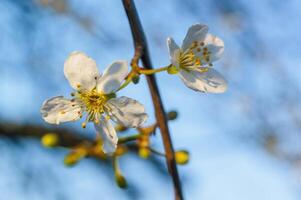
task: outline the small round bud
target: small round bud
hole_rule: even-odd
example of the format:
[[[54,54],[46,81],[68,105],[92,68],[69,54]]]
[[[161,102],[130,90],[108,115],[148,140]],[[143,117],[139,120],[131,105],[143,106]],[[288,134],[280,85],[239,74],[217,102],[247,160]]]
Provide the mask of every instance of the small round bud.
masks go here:
[[[117,184],[120,188],[126,188],[127,186],[127,182],[125,178],[122,174],[118,173],[116,173],[115,176],[115,180]]]
[[[179,150],[181,151],[176,151],[175,153],[175,157],[176,163],[180,165],[184,165],[188,163],[189,159],[189,152],[184,150]]]
[[[123,132],[127,130],[128,128],[120,124],[117,124],[115,127],[116,132]]]
[[[41,143],[44,144],[42,145],[49,148],[54,147],[58,145],[59,139],[56,133],[49,133],[45,134],[41,139]]]
[[[173,120],[177,119],[178,116],[178,112],[176,111],[171,111],[167,113],[167,116],[168,120]]]
[[[140,79],[140,76],[138,75],[136,75],[132,77],[132,81],[134,84],[138,84]]]
[[[167,72],[170,74],[177,74],[179,71],[177,67],[172,65],[168,67]]]
[[[141,149],[140,147],[138,153],[140,157],[146,159],[150,156],[150,152],[149,148],[143,147]]]

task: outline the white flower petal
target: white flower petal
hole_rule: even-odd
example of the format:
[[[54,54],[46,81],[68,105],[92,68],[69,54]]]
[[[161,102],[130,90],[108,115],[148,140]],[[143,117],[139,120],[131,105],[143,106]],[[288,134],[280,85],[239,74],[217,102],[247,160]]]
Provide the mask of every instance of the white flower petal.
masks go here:
[[[204,41],[205,46],[207,47],[209,52],[211,53],[210,56],[210,62],[216,61],[217,60],[221,58],[223,54],[224,50],[224,41],[219,38],[213,35],[209,34],[208,33]]]
[[[174,38],[169,37],[167,38],[167,42],[168,50],[170,55],[170,59],[172,60],[175,54],[175,51],[179,49],[179,47],[175,42],[173,39]]]
[[[42,116],[45,121],[51,124],[58,124],[61,122],[74,121],[79,119],[81,115],[82,111],[80,106],[78,102],[74,101],[74,102],[68,99],[66,99],[62,96],[58,96],[52,98],[45,101],[42,106],[41,109]]]
[[[137,101],[133,99],[126,97],[122,96],[124,97],[114,98],[109,100],[106,105],[109,109],[108,113],[112,120],[127,127],[136,127],[140,125],[146,121],[148,117],[146,113],[145,114],[145,110],[144,106]]]
[[[182,50],[184,51],[188,48],[189,48],[191,44],[195,41],[203,41],[205,39],[206,35],[208,32],[208,26],[206,25],[200,24],[197,24],[193,25],[189,28],[185,37],[182,44]]]
[[[200,72],[195,70],[192,70],[188,72],[183,70],[181,70],[179,74],[182,80],[186,86],[194,90],[203,92],[216,93],[222,93],[226,91],[227,87],[227,82],[220,73],[215,70],[209,67],[208,71],[204,72]]]
[[[80,89],[85,89],[90,90],[94,88],[100,76],[100,74],[97,68],[96,62],[85,54],[81,52],[72,52],[66,60],[64,64],[64,73],[70,84],[73,88],[77,90]]]
[[[128,68],[127,61],[121,61],[123,60],[119,61],[116,61],[106,68],[104,72],[102,77],[99,80],[97,84],[97,91],[106,94],[112,93],[119,89],[119,88],[127,75],[128,71]]]
[[[108,153],[109,154],[114,153],[117,147],[118,139],[116,132],[112,124],[103,116],[101,116],[100,121],[98,124],[94,123],[95,128],[99,134],[100,134],[103,141],[103,146],[102,146],[104,153]]]

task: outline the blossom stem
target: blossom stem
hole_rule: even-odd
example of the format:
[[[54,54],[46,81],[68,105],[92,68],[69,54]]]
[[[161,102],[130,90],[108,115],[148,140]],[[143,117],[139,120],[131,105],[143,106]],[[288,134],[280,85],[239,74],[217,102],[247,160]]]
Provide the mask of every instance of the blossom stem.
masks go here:
[[[124,88],[130,83],[132,82],[132,78],[136,75],[142,74],[147,75],[149,75],[164,71],[166,71],[167,70],[169,66],[165,66],[167,67],[163,67],[155,69],[148,69],[133,67],[132,71],[129,73],[125,80],[125,81],[120,87],[117,91],[119,91]]]
[[[165,71],[167,70],[169,66],[165,66],[167,67],[163,67],[155,69],[149,69],[139,68],[139,71],[138,71],[140,74],[149,75],[164,71]]]
[[[140,136],[140,134],[136,134],[134,135],[133,135],[125,137],[119,138],[118,142],[119,144],[124,143],[131,141],[137,140]]]
[[[115,174],[120,174],[120,172],[118,164],[118,160],[116,156],[114,156],[112,157],[113,165],[113,169]]]
[[[150,147],[148,147],[151,152],[157,155],[164,157],[165,157],[167,156],[163,153],[157,150]]]
[[[117,91],[119,91],[124,88],[130,83],[132,82],[132,79],[135,73],[133,70],[128,74],[128,75],[125,80],[125,81],[120,87]]]

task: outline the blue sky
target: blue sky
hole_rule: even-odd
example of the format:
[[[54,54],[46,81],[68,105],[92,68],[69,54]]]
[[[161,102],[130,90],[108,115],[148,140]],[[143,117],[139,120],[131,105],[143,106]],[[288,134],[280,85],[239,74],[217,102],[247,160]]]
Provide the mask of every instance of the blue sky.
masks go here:
[[[258,140],[251,137],[262,138],[258,127],[262,120],[257,115],[262,115],[269,125],[277,128],[283,149],[287,151],[299,151],[299,130],[294,125],[290,115],[282,102],[286,100],[285,92],[294,93],[294,88],[299,88],[300,39],[298,29],[300,24],[301,6],[299,0],[282,2],[269,0],[261,1],[241,0],[234,4],[229,1],[196,0],[187,2],[167,0],[165,1],[154,0],[150,1],[137,1],[137,6],[148,40],[153,64],[157,67],[169,65],[166,41],[167,36],[172,36],[180,44],[189,26],[195,23],[206,23],[210,28],[210,32],[222,38],[225,43],[225,56],[214,65],[228,80],[230,89],[224,94],[217,95],[197,93],[186,88],[177,76],[173,76],[162,73],[157,76],[163,99],[167,110],[176,109],[180,114],[179,119],[170,123],[174,144],[177,149],[187,149],[191,154],[191,160],[188,165],[179,167],[183,182],[186,199],[231,200],[235,199],[282,200],[291,200],[300,199],[300,180],[297,167],[273,156],[266,151]],[[0,115],[2,119],[25,123],[33,122],[45,125],[38,111],[44,99],[61,94],[67,95],[72,91],[63,75],[63,63],[69,53],[75,50],[83,51],[95,59],[101,70],[115,59],[130,59],[133,54],[131,33],[120,1],[102,0],[79,1],[71,0],[67,12],[61,13],[37,3],[5,0],[0,2],[0,51],[1,71],[0,86],[1,94]],[[3,139],[0,146],[2,157],[0,164],[0,192],[3,199],[105,199],[134,199],[115,186],[112,173],[106,168],[88,159],[73,168],[67,168],[61,163],[66,151],[43,149],[37,142],[28,141],[15,145]],[[136,199],[172,199],[172,184],[148,162],[131,155],[122,158],[121,167],[133,190],[139,189]],[[153,112],[149,94],[146,90],[146,81],[142,79],[140,85],[132,85],[119,93],[142,101],[151,116],[147,123],[153,123]],[[152,143],[157,149],[162,149],[160,137],[155,136]],[[80,123],[64,125],[80,130]],[[294,104],[294,109],[300,112],[300,104]]]

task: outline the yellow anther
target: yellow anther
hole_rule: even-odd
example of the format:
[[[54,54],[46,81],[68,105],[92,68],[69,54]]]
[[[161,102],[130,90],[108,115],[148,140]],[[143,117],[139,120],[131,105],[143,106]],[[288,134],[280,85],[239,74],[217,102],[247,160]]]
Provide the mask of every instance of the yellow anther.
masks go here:
[[[67,112],[64,111],[60,111],[60,114],[65,114]]]
[[[198,57],[195,62],[196,65],[200,65],[201,63],[200,59]]]
[[[76,87],[79,88],[82,86],[79,84],[77,84]]]
[[[82,128],[86,128],[86,123],[84,122],[81,124]]]
[[[99,116],[104,113],[105,109],[105,105],[108,100],[116,97],[116,95],[114,93],[110,94],[104,94],[97,91],[94,89],[92,90],[85,90],[77,91],[76,97],[82,102],[81,107],[83,109],[88,113],[87,120],[88,121],[97,122],[98,118],[97,120],[98,116]]]

